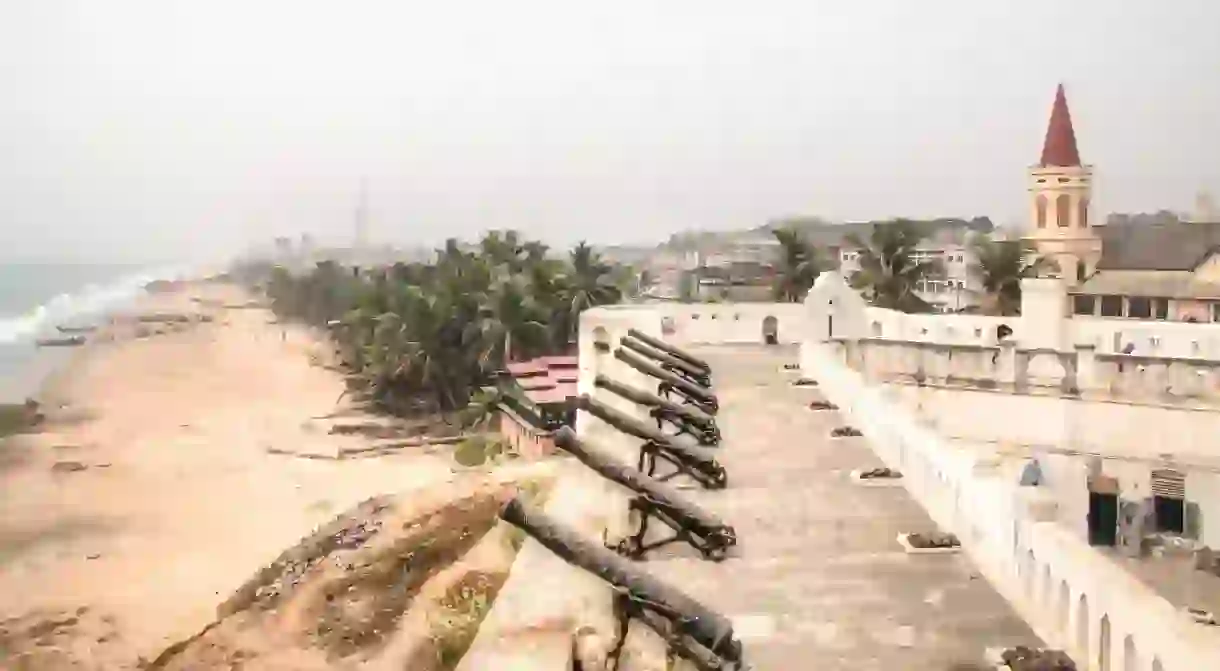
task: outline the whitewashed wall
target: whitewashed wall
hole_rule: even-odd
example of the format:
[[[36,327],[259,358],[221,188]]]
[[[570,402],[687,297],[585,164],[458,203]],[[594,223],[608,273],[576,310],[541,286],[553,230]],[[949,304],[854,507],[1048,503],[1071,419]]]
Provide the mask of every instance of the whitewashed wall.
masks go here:
[[[581,315],[582,353],[585,345],[584,335],[599,327],[626,330],[627,326],[661,338],[663,324],[672,326],[672,333],[664,335],[664,339],[678,346],[704,344],[763,344],[764,324],[768,318],[774,318],[777,328],[778,341],[782,344],[795,344],[801,342],[804,334],[804,307],[797,303],[721,303],[705,304],[652,303],[599,307],[587,311]]]
[[[860,375],[840,364],[831,350],[812,342],[802,345],[803,374],[819,379],[819,388],[863,432],[878,455],[891,467],[904,472],[903,483],[940,526],[957,534],[967,552],[1000,593],[1007,597],[1044,640],[1067,650],[1082,668],[1100,668],[1103,657],[1109,669],[1188,671],[1220,668],[1220,633],[1200,628],[1151,590],[1054,521],[1057,513],[1053,496],[1036,488],[1023,488],[998,472],[997,463],[951,446],[930,429],[917,423],[914,412],[888,399],[882,389],[866,384]]]

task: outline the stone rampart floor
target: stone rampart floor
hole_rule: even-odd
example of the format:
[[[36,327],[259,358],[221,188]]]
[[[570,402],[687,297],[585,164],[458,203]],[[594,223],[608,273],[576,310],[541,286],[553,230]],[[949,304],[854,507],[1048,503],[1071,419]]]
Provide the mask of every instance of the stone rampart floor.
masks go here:
[[[679,551],[649,559],[646,568],[735,620],[749,663],[760,671],[904,669],[937,670],[980,668],[986,648],[1041,644],[1033,633],[963,555],[918,556],[905,554],[895,539],[900,532],[933,530],[933,523],[902,487],[863,487],[850,481],[849,472],[883,465],[859,438],[831,439],[828,433],[841,423],[836,412],[808,410],[807,405],[817,392],[792,386],[779,369],[797,358],[795,347],[759,348],[697,348],[690,351],[709,361],[722,407],[719,418],[725,438],[720,457],[730,476],[727,491],[688,490],[689,495],[736,526],[740,544],[736,556],[716,565]]]

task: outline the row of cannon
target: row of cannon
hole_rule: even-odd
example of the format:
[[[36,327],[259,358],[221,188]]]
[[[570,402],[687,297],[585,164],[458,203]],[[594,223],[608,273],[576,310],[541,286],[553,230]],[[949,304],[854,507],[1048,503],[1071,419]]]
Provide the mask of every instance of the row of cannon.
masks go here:
[[[638,521],[632,534],[613,545],[600,545],[516,498],[503,508],[500,518],[519,528],[563,560],[603,579],[613,590],[621,628],[620,647],[630,620],[642,622],[664,638],[672,655],[688,660],[703,671],[738,671],[744,669],[742,648],[728,619],[640,568],[635,562],[657,548],[682,541],[711,561],[722,561],[738,540],[734,528],[686,497],[668,481],[684,476],[706,489],[724,489],[728,484],[727,472],[715,457],[722,438],[715,419],[720,405],[712,390],[711,366],[699,358],[633,329],[623,337],[613,355],[617,360],[656,381],[656,393],[598,375],[593,385],[644,408],[655,426],[584,394],[572,400],[575,408],[640,441],[638,462],[632,467],[563,426],[554,436],[554,444],[605,478],[633,492],[628,509]],[[649,541],[650,522],[666,527],[672,533]]]

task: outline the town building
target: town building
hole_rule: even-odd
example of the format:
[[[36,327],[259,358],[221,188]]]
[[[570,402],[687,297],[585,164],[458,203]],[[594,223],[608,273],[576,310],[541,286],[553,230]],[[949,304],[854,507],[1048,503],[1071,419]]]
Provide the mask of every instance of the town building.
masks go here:
[[[576,356],[545,356],[522,362],[509,363],[496,383],[501,396],[499,411],[499,434],[509,448],[521,456],[531,458],[548,455],[554,452],[553,433],[563,426],[575,426],[570,402],[577,394],[578,364]]]
[[[1064,88],[1058,87],[1039,163],[1029,168],[1030,226],[1027,237],[1038,252],[1056,262],[1059,275],[1070,283],[1073,314],[1114,318],[1220,323],[1220,224],[1208,197],[1201,196],[1195,215],[1184,221],[1178,220],[1152,224],[1113,222],[1096,226],[1090,217],[1093,185],[1093,167],[1082,162]]]
[[[959,312],[977,306],[983,297],[982,285],[971,268],[977,263],[971,244],[971,236],[981,234],[966,228],[948,226],[939,229],[921,240],[912,256],[914,262],[930,262],[936,265],[937,271],[917,284],[915,293],[938,312]],[[848,282],[860,269],[860,248],[844,243],[838,246],[839,272]]]

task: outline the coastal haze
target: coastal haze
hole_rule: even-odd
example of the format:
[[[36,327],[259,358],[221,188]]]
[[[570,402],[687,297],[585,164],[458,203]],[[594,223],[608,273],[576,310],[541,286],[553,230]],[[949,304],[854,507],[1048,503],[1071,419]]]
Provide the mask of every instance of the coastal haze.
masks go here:
[[[1080,139],[1088,160],[1105,167],[1098,204],[1104,212],[1187,208],[1197,189],[1220,187],[1220,169],[1208,142],[1220,113],[1220,93],[1210,84],[1220,63],[1214,2],[1187,0],[1168,6],[1100,2],[762,2],[745,9],[731,2],[619,2],[594,8],[562,2],[357,3],[130,0],[105,4],[51,0],[0,7],[0,185],[0,239],[5,257],[160,260],[225,254],[284,234],[347,242],[361,179],[369,182],[370,238],[401,244],[435,244],[449,236],[470,237],[487,228],[516,228],[554,244],[656,240],[675,230],[747,228],[781,215],[810,214],[834,220],[987,215],[1001,223],[1022,221],[1021,169],[1032,162],[1054,84],[1067,82],[1076,114],[1090,120]]]
[[[1175,424],[1212,436],[1220,383],[1220,217],[1207,191],[1219,188],[1220,5],[1202,0],[1126,6],[1110,2],[691,2],[237,2],[43,0],[0,4],[0,668],[37,670],[247,670],[586,671],[678,669],[709,654],[728,671],[801,668],[1030,669],[996,659],[1040,651],[1047,665],[1071,655],[1080,669],[1212,669],[1220,642],[1188,627],[1220,614],[1220,564],[1210,567],[1220,480],[1202,437],[1179,450],[1171,436],[1127,447],[1149,427]],[[1118,507],[1154,502],[1157,530],[1155,561],[1134,554]],[[606,583],[657,617],[618,628]],[[640,442],[679,468],[671,488],[643,459]],[[660,525],[682,532],[674,545],[645,549]],[[668,505],[649,531],[633,514]],[[1101,495],[1114,518],[1107,527],[1092,507]],[[660,640],[665,627],[690,627],[684,639]]]

